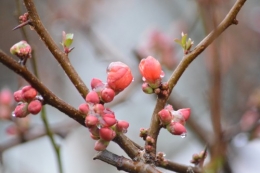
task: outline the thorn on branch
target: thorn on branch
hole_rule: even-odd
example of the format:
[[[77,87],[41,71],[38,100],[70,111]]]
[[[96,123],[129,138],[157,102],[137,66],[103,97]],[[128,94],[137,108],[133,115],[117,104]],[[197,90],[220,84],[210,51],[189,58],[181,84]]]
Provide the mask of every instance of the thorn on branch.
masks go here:
[[[13,28],[12,31],[16,30],[23,27],[23,26],[30,25],[31,25],[31,20],[30,19],[26,21]]]

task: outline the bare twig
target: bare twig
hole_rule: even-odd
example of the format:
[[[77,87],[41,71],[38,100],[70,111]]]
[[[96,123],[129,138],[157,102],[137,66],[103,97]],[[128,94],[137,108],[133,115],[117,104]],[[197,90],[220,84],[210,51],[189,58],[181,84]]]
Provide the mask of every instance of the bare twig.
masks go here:
[[[24,3],[28,11],[30,19],[30,23],[34,28],[36,32],[37,32],[41,39],[45,44],[56,59],[60,64],[65,72],[79,92],[84,99],[88,92],[89,91],[87,87],[81,79],[71,64],[68,57],[64,52],[60,50],[56,43],[53,40],[43,25],[39,17],[33,1],[34,0],[24,0]]]
[[[183,73],[192,61],[211,44],[216,38],[230,26],[233,24],[236,24],[236,17],[246,0],[237,0],[229,12],[223,20],[218,26],[218,27],[205,37],[195,48],[195,49],[188,54],[184,56],[182,60],[177,67],[173,73],[168,81],[170,90],[170,94],[176,84]],[[155,156],[156,150],[156,145],[158,136],[160,129],[159,120],[157,115],[160,110],[163,109],[168,98],[168,97],[164,98],[158,98],[157,101],[152,117],[150,127],[148,133],[148,135],[152,137],[155,141],[153,145],[154,149],[153,153]]]
[[[93,159],[96,160],[96,159],[101,160],[107,163],[116,167],[117,167],[118,170],[122,170],[131,173],[161,173],[161,172],[151,165],[143,163],[144,162],[135,162],[122,156],[119,156],[110,152],[106,150],[103,151],[98,153]]]

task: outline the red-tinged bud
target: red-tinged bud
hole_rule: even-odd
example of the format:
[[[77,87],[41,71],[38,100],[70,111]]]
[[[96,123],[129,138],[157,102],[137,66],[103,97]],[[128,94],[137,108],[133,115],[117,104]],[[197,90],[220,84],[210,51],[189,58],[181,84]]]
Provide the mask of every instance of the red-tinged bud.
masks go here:
[[[28,106],[28,110],[31,114],[35,115],[39,113],[41,111],[42,107],[42,103],[38,100],[34,100],[30,102]]]
[[[19,91],[14,92],[13,96],[14,96],[15,101],[18,102],[23,101],[23,99],[22,90],[17,90]]]
[[[23,100],[27,101],[28,102],[32,101],[37,95],[37,91],[32,87],[30,86],[26,86],[22,88],[22,94]]]
[[[95,104],[93,108],[94,111],[98,114],[102,115],[105,109],[105,107],[101,104]]]
[[[101,125],[104,127],[110,127],[114,125],[115,123],[116,125],[117,120],[114,118],[108,116],[104,116],[102,117],[104,121],[104,124]]]
[[[91,127],[89,127],[89,132],[94,136],[99,137],[99,129],[95,126]]]
[[[31,46],[25,41],[21,41],[15,44],[10,48],[10,52],[15,55],[19,57],[20,59],[24,59],[32,57],[31,56]]]
[[[78,109],[79,109],[80,112],[87,115],[89,111],[89,105],[85,103],[84,103],[80,105]]]
[[[98,94],[94,91],[90,91],[87,95],[86,97],[86,101],[90,103],[96,104],[100,102]]]
[[[88,115],[85,119],[85,123],[87,127],[92,127],[97,125],[99,121],[97,117],[92,115]]]
[[[166,105],[164,109],[166,109],[170,111],[173,111],[174,110],[172,106],[173,105],[167,104],[169,105]]]
[[[147,136],[146,138],[146,142],[150,143],[148,144],[153,144],[155,142],[153,138],[151,136]]]
[[[10,90],[8,89],[3,89],[0,93],[0,104],[6,105],[10,105],[12,102],[12,94]]]
[[[148,133],[148,130],[144,128],[142,128],[141,127],[139,136],[143,138],[146,138]]]
[[[119,132],[126,133],[129,126],[129,123],[125,121],[121,120],[117,122],[116,127],[117,131]]]
[[[22,118],[27,116],[29,113],[27,109],[28,105],[28,103],[22,103],[18,105],[17,105],[13,113],[14,116],[18,118]]]
[[[96,142],[94,148],[96,151],[102,151],[106,149],[109,144],[110,141],[107,141],[100,139],[97,141]]]
[[[107,113],[103,114],[102,118],[103,117],[115,118],[115,116],[113,112],[111,113]]]
[[[154,92],[153,88],[150,87],[148,83],[144,82],[142,85],[142,89],[144,93],[149,94],[155,93]]]
[[[190,108],[185,108],[177,110],[181,113],[185,120],[186,122],[190,116],[191,111]]]
[[[161,69],[161,66],[158,60],[157,60],[151,56],[149,56],[146,58],[141,60],[140,65],[139,63],[139,68],[140,72],[143,77],[143,78],[152,88],[156,88],[160,86],[161,78],[163,77],[163,73]]]
[[[172,122],[166,127],[169,132],[174,135],[184,135],[185,137],[186,132],[186,128],[180,123],[176,122]]]
[[[99,134],[100,138],[104,140],[109,141],[113,140],[116,135],[115,131],[112,130],[112,129],[105,127],[104,127],[99,130]]]
[[[101,138],[98,136],[96,136],[91,133],[90,132],[90,137],[94,140],[99,140]]]
[[[158,113],[161,123],[164,125],[168,125],[171,121],[173,117],[172,116],[169,110],[165,109],[163,109]]]
[[[113,90],[109,88],[105,88],[105,89],[101,91],[101,97],[102,101],[106,103],[111,102],[114,98],[115,94],[114,90]]]
[[[93,78],[91,81],[91,87],[93,91],[94,89],[104,85],[104,84],[101,80],[97,78]]]
[[[117,93],[124,90],[133,80],[133,76],[129,67],[123,63],[121,62],[111,62],[107,69],[107,85]]]

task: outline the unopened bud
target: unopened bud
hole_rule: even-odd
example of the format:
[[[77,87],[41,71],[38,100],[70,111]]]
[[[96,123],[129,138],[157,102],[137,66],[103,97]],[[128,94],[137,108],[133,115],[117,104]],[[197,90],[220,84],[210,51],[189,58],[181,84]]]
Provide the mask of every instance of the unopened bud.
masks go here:
[[[78,109],[79,109],[80,112],[87,115],[89,111],[89,105],[85,103],[84,103],[80,105]]]
[[[88,115],[85,119],[85,123],[87,127],[92,127],[97,125],[98,123],[99,122],[97,117],[92,115]]]
[[[26,117],[29,113],[27,109],[28,105],[28,103],[22,103],[18,105],[17,105],[14,111],[15,112],[13,112],[15,117],[20,118]]]
[[[154,92],[153,88],[150,87],[148,83],[144,82],[142,85],[142,89],[144,93],[149,94],[155,93]]]
[[[28,106],[28,110],[31,114],[35,115],[39,113],[41,111],[42,107],[42,103],[38,100],[34,100],[30,102]]]
[[[175,122],[171,122],[167,127],[167,129],[171,134],[176,135],[181,135],[186,134],[186,129],[181,123]]]
[[[10,48],[10,52],[15,55],[19,57],[21,59],[26,59],[31,57],[31,46],[25,41],[21,41],[15,44]]]
[[[109,144],[110,141],[107,141],[100,139],[97,141],[96,142],[94,148],[96,151],[102,151],[106,149]]]
[[[86,101],[90,103],[96,104],[100,102],[98,94],[94,91],[90,91],[87,95],[86,97]]]
[[[112,129],[105,127],[104,127],[99,130],[99,134],[100,138],[107,141],[111,141],[116,135],[115,131],[112,130]]]
[[[113,90],[109,88],[104,88],[106,89],[103,89],[101,93],[101,97],[102,101],[106,103],[111,102],[114,98],[115,94],[114,90]]]
[[[23,90],[19,90],[15,92],[14,93],[13,95],[16,102],[19,102],[23,100],[22,91]]]
[[[37,97],[37,92],[33,87],[29,86],[26,86],[22,88],[22,94],[23,100],[27,101],[28,102],[29,102],[34,99],[35,99],[36,95]]]
[[[172,118],[172,116],[169,110],[165,109],[162,109],[158,114],[161,122],[163,125],[167,125],[171,122]]]
[[[125,121],[120,120],[120,121],[117,122],[116,127],[117,131],[120,132],[126,133],[129,126],[129,123]]]

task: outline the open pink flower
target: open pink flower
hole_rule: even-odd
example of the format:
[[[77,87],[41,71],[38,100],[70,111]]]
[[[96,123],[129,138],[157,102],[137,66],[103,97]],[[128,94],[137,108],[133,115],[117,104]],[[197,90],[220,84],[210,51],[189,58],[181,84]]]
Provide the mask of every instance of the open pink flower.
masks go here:
[[[124,90],[132,81],[133,80],[133,76],[129,67],[123,63],[121,62],[111,62],[107,69],[107,82],[108,86],[112,89],[117,93]]]
[[[147,83],[152,84],[158,84],[158,80],[160,83],[162,73],[161,66],[158,60],[157,60],[151,56],[149,56],[146,58],[141,60],[140,64],[139,65],[139,69],[141,74],[144,78]]]

